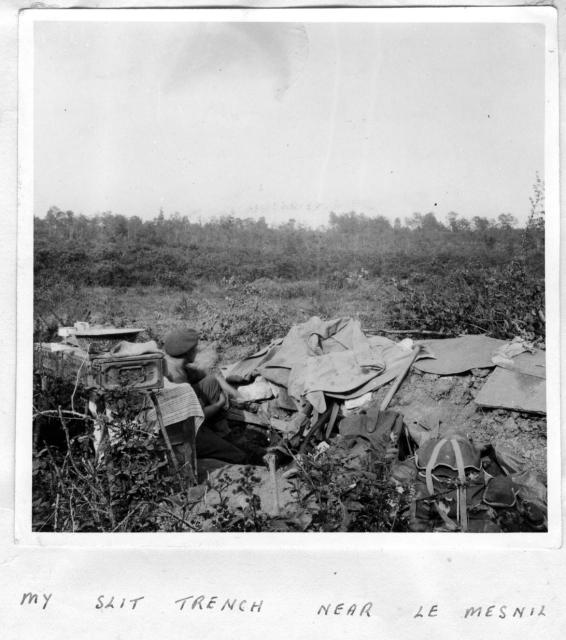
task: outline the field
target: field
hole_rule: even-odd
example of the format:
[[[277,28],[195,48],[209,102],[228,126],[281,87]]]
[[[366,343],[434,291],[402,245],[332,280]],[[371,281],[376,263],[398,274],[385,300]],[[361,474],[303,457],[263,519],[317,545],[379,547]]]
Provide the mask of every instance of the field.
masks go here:
[[[46,219],[36,219],[34,342],[54,340],[59,326],[81,321],[104,325],[144,327],[143,337],[160,341],[172,327],[192,326],[199,331],[203,347],[200,356],[210,369],[240,359],[286,333],[292,325],[311,318],[358,317],[364,331],[396,339],[484,334],[507,340],[520,337],[543,349],[545,344],[544,285],[544,203],[536,184],[529,221],[523,229],[503,215],[496,222],[479,217],[471,223],[455,215],[444,225],[431,214],[416,214],[403,225],[355,214],[331,215],[328,228],[313,230],[294,225],[274,229],[261,222],[226,219],[204,224],[161,216],[147,223],[109,214],[90,219],[52,209]],[[153,444],[129,431],[114,459],[112,475],[101,478],[90,460],[81,417],[58,413],[67,446],[51,447],[38,442],[34,453],[34,527],[39,530],[202,530],[177,503],[175,479],[163,473],[163,463],[154,463]],[[372,483],[362,483],[356,504],[370,504],[354,522],[341,520],[343,472],[337,456],[321,467],[311,466],[308,476],[326,510],[305,526],[300,516],[281,524],[255,508],[254,478],[246,471],[226,482],[247,504],[237,518],[221,499],[207,521],[212,530],[404,530],[405,497],[391,490],[379,465],[371,470]],[[469,394],[481,384],[481,371],[449,379],[439,391],[437,380],[415,372],[407,379],[394,406],[410,420],[435,408],[475,438],[509,446],[541,479],[546,477],[546,419],[516,412],[476,411]],[[71,391],[78,407],[87,400],[79,391],[54,384],[36,390],[36,418],[43,421],[47,412],[67,411]],[[115,418],[126,432],[134,419],[125,402]]]

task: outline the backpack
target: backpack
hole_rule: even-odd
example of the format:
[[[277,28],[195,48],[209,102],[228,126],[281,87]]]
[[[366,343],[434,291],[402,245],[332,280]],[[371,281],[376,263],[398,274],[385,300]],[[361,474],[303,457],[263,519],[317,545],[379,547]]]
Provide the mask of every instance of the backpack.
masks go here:
[[[492,520],[489,506],[483,502],[485,487],[485,477],[482,467],[481,451],[466,437],[459,435],[451,435],[446,437],[430,439],[419,448],[415,455],[415,463],[417,470],[417,477],[415,485],[415,495],[412,503],[410,521],[411,529],[415,531],[500,531],[499,527]]]
[[[546,502],[535,479],[524,473],[507,474],[504,470],[497,475],[492,475],[494,467],[483,448],[476,447],[471,440],[461,435],[447,435],[442,438],[433,438],[422,444],[415,454],[414,461],[416,475],[413,500],[411,504],[410,527],[412,531],[459,531],[480,532],[529,531],[546,530]]]

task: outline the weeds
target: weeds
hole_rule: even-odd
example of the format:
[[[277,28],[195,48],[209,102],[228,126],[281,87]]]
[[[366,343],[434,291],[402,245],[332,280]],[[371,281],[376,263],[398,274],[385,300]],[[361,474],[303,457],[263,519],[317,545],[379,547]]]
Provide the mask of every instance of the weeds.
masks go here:
[[[216,494],[218,499],[213,506],[206,508],[200,515],[204,523],[203,530],[210,531],[236,532],[261,531],[273,530],[270,526],[270,516],[262,511],[261,498],[255,490],[255,486],[259,479],[255,472],[255,467],[247,466],[240,470],[239,477],[235,480],[226,473],[222,473],[212,482],[207,480],[207,494]],[[243,497],[243,506],[234,507],[230,504],[229,495],[239,495]]]
[[[328,450],[319,454],[294,457],[297,473],[292,482],[281,513],[276,515],[268,514],[261,500],[259,488],[260,478],[256,467],[241,468],[237,477],[225,471],[207,481],[206,496],[191,514],[201,520],[200,530],[237,532],[298,531],[330,532],[337,531],[408,531],[409,494],[392,486],[389,480],[389,462],[385,460],[371,447],[354,457],[350,456],[350,444],[338,437]]]
[[[51,433],[56,424],[64,436],[59,442],[40,434],[33,455],[33,527],[35,531],[98,532],[149,531],[392,531],[405,530],[404,497],[388,484],[388,465],[371,449],[348,464],[349,446],[339,439],[323,454],[302,456],[297,460],[299,472],[286,496],[284,512],[276,515],[266,512],[258,488],[263,468],[249,466],[240,468],[237,477],[225,470],[207,481],[205,498],[194,499],[179,490],[177,478],[172,474],[159,438],[146,424],[143,417],[144,395],[128,392],[109,394],[105,401],[112,411],[99,419],[99,425],[108,431],[108,439],[95,447],[97,440],[94,419],[60,406],[60,398],[68,390],[53,383],[42,391],[43,407],[36,408],[35,421],[49,421],[47,432]]]
[[[150,430],[138,414],[143,399],[127,393],[115,395],[107,400],[114,410],[111,418],[104,417],[112,445],[95,451],[95,439],[94,421],[86,415],[69,421],[67,411],[58,405],[57,418],[52,417],[53,409],[44,408],[36,412],[35,421],[49,421],[49,433],[56,425],[64,435],[62,442],[52,438],[51,433],[37,436],[38,446],[33,455],[32,489],[33,495],[33,528],[37,531],[99,532],[104,531],[159,531],[158,505],[166,497],[178,491],[177,479],[170,474],[168,465],[156,434]],[[57,405],[60,389],[56,384],[41,395]]]
[[[390,323],[393,328],[431,330],[454,336],[464,333],[486,333],[496,338],[507,339],[520,336],[530,341],[544,342],[545,333],[544,298],[544,280],[532,274],[525,262],[515,261],[498,268],[477,266],[455,269],[432,280],[420,281],[417,276],[408,279],[407,283],[397,284],[393,304],[389,307]]]
[[[408,531],[408,496],[391,485],[389,478],[390,463],[388,459],[384,459],[383,453],[369,445],[363,447],[362,452],[352,455],[352,443],[345,439],[338,437],[326,451],[316,456],[303,456],[297,465],[302,485],[298,490],[297,500],[301,501],[301,491],[308,490],[306,495],[313,495],[314,505],[309,508],[312,515],[312,523],[308,530],[317,531]]]
[[[286,313],[285,309],[270,301],[263,299],[256,295],[247,295],[244,289],[233,292],[225,301],[224,305],[217,307],[205,300],[199,301],[200,334],[204,340],[217,341],[225,346],[240,345],[246,345],[258,347],[266,344],[275,338],[286,334],[293,323],[291,317]]]

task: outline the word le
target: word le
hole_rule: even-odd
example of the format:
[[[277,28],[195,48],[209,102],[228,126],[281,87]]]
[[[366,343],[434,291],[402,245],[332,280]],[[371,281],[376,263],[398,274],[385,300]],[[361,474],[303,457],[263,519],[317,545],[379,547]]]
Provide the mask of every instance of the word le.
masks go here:
[[[122,598],[120,603],[115,605],[114,603],[115,599],[114,595],[111,596],[109,601],[105,604],[104,600],[105,596],[100,594],[97,599],[97,603],[95,606],[96,609],[106,609],[110,608],[112,609],[117,608],[121,609],[125,608],[128,609],[135,610],[138,602],[144,598],[144,596],[139,597],[130,599]],[[131,607],[125,605],[127,601],[131,606]]]
[[[434,604],[428,610],[428,612],[423,613],[423,605],[420,605],[419,609],[415,615],[414,614],[413,618],[436,617],[437,617],[438,613],[438,605]]]
[[[38,594],[29,592],[24,593],[20,602],[21,607],[24,603],[31,604],[38,604],[39,599]],[[43,596],[44,600],[42,607],[42,610],[45,610],[52,596],[52,592],[48,594],[40,594]]]
[[[179,604],[179,610],[183,610],[192,598],[193,600],[186,609],[195,610],[213,609],[218,608],[218,596],[212,596],[208,598],[203,595],[196,596],[191,595],[186,597],[175,600],[175,604]],[[263,599],[248,606],[248,601],[244,599],[240,600],[236,598],[232,599],[225,599],[220,607],[220,612],[226,609],[235,610],[242,612],[255,612],[259,613],[263,604]],[[202,605],[207,600],[205,607]]]
[[[357,610],[358,603],[352,603],[344,613],[343,610],[346,605],[344,603],[339,603],[334,606],[330,602],[329,604],[320,606],[317,612],[317,616],[322,614],[327,615],[331,614],[336,615],[341,615],[354,616]],[[359,611],[359,616],[364,616],[371,617],[371,609],[374,603],[370,602],[366,602]]]

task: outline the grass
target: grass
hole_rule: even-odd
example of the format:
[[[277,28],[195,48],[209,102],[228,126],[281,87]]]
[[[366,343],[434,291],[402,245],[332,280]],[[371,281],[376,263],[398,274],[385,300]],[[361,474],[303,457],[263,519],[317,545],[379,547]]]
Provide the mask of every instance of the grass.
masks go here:
[[[204,339],[218,340],[225,345],[252,343],[284,335],[292,323],[301,322],[314,315],[326,318],[337,316],[359,317],[364,327],[372,329],[385,326],[387,302],[392,299],[391,285],[381,280],[361,280],[344,287],[328,286],[315,280],[292,282],[261,279],[248,284],[232,283],[219,284],[200,282],[191,292],[155,286],[122,288],[90,287],[36,292],[36,341],[53,339],[57,324],[65,323],[71,325],[76,321],[86,320],[93,324],[110,324],[116,326],[137,326],[146,328],[148,338],[160,340],[171,328],[183,325],[191,325],[200,329]],[[265,330],[271,322],[272,332]]]

